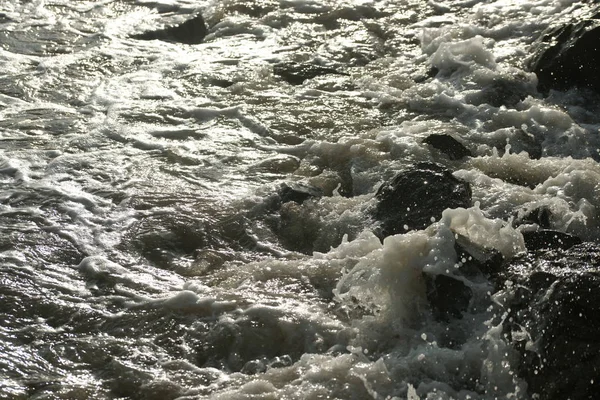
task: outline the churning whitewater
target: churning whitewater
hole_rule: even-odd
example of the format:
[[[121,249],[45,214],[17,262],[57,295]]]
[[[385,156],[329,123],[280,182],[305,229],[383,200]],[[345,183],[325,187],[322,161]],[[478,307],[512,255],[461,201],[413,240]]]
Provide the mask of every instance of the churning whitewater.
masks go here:
[[[579,80],[565,86],[561,71],[532,67],[538,53],[559,40],[545,35],[547,28],[582,20],[597,7],[589,2],[565,0],[427,1],[395,0],[0,0],[0,399],[593,399],[600,381],[597,336],[597,243],[600,238],[600,141],[599,94]]]

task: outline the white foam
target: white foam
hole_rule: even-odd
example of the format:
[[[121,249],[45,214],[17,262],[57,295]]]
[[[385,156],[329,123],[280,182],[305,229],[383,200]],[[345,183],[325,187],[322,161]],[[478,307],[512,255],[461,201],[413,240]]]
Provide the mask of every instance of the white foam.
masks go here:
[[[520,253],[526,251],[523,237],[520,232],[511,227],[510,223],[499,219],[492,219],[486,218],[478,206],[467,209],[458,208],[445,210],[442,215],[442,223],[449,227],[452,231],[467,237],[470,241],[483,247],[496,249],[509,259]]]
[[[455,172],[457,176],[470,182],[474,187],[474,199],[481,202],[484,207],[499,216],[509,214],[516,208],[532,210],[541,206],[548,206],[553,214],[552,221],[556,229],[571,232],[587,239],[596,237],[600,223],[597,211],[598,201],[597,187],[600,180],[600,168],[594,160],[588,158],[579,160],[571,158],[545,157],[539,160],[530,159],[526,153],[515,154],[507,151],[502,157],[495,155],[470,159],[470,164],[484,173],[480,173],[475,170],[463,170]],[[520,186],[528,184],[531,188]]]
[[[83,259],[77,267],[81,273],[93,278],[105,275],[124,275],[130,272],[127,269],[101,256],[90,256]]]
[[[450,71],[463,68],[472,68],[476,66],[480,66],[491,69],[496,68],[495,58],[492,52],[488,48],[489,44],[485,44],[483,36],[476,36],[472,38],[462,41],[447,43],[441,43],[438,48],[431,56],[430,61],[432,65],[442,71]]]
[[[226,301],[220,301],[213,297],[202,297],[190,290],[183,290],[178,293],[166,299],[155,300],[149,304],[160,306],[173,310],[181,312],[192,313],[199,316],[216,316],[235,310],[237,306],[236,302]]]

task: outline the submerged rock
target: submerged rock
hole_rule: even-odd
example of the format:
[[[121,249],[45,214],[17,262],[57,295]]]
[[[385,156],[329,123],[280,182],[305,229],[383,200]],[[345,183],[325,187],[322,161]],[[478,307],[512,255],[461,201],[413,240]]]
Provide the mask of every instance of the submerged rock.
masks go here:
[[[507,292],[512,294],[505,307],[510,311],[504,321],[504,329],[522,357],[518,373],[528,382],[530,395],[537,394],[541,400],[578,399],[596,399],[600,386],[600,321],[600,246],[593,243],[584,243],[565,250],[550,250],[543,252],[529,253],[511,262],[506,275],[508,286]]]
[[[479,91],[469,93],[465,95],[465,101],[470,104],[479,105],[484,104],[488,104],[494,107],[499,107],[504,106],[512,108],[527,97],[535,93],[535,86],[522,76],[518,76],[512,77],[499,77],[492,82],[486,85]]]
[[[468,149],[461,143],[453,137],[449,135],[445,134],[432,134],[422,141],[427,144],[428,144],[437,149],[448,156],[452,160],[457,160],[461,159],[465,157],[472,157],[472,152]]]
[[[323,195],[323,191],[319,188],[302,182],[286,182],[279,185],[276,192],[267,198],[265,202],[265,208],[258,207],[258,214],[253,217],[260,227],[262,219],[273,236],[267,242],[275,243],[283,249],[311,254],[315,248],[320,226],[318,213],[314,211],[317,207],[316,202],[310,202],[311,199],[320,199]],[[264,230],[260,236],[269,237]],[[266,215],[261,213],[266,211]]]
[[[376,194],[378,201],[374,211],[374,218],[380,222],[380,238],[414,229],[422,229],[439,219],[446,208],[471,207],[471,189],[469,183],[454,177],[450,170],[438,164],[425,162],[416,164],[411,168],[398,174],[389,182],[382,185]]]
[[[284,63],[279,63],[273,66],[273,73],[283,78],[287,82],[293,85],[301,85],[305,80],[312,79],[318,76],[329,74],[348,75],[333,68],[311,63],[304,63],[300,64],[291,62],[282,62]]]
[[[201,44],[208,31],[204,19],[200,13],[193,18],[184,22],[179,25],[165,28],[160,30],[150,31],[140,34],[132,35],[132,38],[140,40],[159,40],[187,44]]]
[[[538,89],[543,92],[547,92],[551,89],[564,90],[574,86],[600,91],[600,48],[600,31],[599,8],[596,8],[595,12],[572,23],[556,26],[552,26],[542,33],[541,37],[534,45],[534,56],[531,61],[530,68],[537,74],[539,81]]]
[[[430,79],[435,77],[439,72],[438,68],[434,66],[431,66],[425,73],[414,76],[413,80],[417,83],[421,83],[425,82]]]

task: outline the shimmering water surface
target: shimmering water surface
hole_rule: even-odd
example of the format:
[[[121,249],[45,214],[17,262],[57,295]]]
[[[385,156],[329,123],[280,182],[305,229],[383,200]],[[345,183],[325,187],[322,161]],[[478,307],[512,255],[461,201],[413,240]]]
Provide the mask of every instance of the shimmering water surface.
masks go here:
[[[515,374],[515,354],[501,331],[502,294],[490,297],[490,281],[468,282],[475,297],[463,318],[445,322],[434,320],[426,303],[420,270],[450,273],[455,264],[454,233],[462,233],[478,244],[494,246],[509,256],[524,250],[522,235],[505,221],[543,205],[552,208],[554,227],[591,241],[600,238],[598,99],[585,91],[538,93],[536,76],[525,67],[532,43],[547,25],[586,8],[586,3],[566,0],[431,1],[395,0],[124,0],[120,1],[0,0],[0,373],[0,399],[385,399],[527,399],[526,384]],[[388,237],[383,243],[372,233],[376,225],[369,212],[380,184],[419,160],[441,163],[472,185],[474,208],[445,211],[443,219],[424,230]],[[132,35],[185,21],[201,11],[210,31],[202,45],[135,40]],[[447,133],[461,139],[475,156],[454,161],[421,141],[432,133]],[[283,182],[302,182],[322,189],[324,197],[277,205],[276,192]],[[335,71],[293,85],[273,71],[285,63],[321,65]]]

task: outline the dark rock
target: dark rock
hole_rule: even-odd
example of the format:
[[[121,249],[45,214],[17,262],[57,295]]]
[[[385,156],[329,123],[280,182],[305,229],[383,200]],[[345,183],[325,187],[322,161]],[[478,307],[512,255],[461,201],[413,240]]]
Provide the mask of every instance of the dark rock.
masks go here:
[[[424,273],[423,276],[425,280],[427,291],[426,295],[435,319],[439,321],[447,321],[453,318],[461,318],[463,312],[467,310],[473,293],[471,289],[460,280],[450,276],[440,274],[434,276]]]
[[[583,17],[579,17],[575,22],[556,26],[552,26],[542,33],[541,38],[534,44],[533,57],[530,64],[531,70],[537,74],[539,82],[538,89],[546,94],[550,89],[565,90],[575,86],[600,91],[600,46],[600,20],[598,20],[598,7],[595,12]]]
[[[582,240],[578,237],[571,234],[553,230],[543,229],[544,230],[530,231],[526,231],[522,232],[524,239],[526,248],[530,251],[534,251],[544,249],[563,249],[565,250],[582,243]]]
[[[9,17],[6,13],[0,13],[0,23],[4,24],[5,23],[12,22],[13,20],[13,19]]]
[[[298,204],[302,204],[306,200],[310,198],[318,198],[323,196],[323,193],[321,189],[313,186],[301,183],[295,182],[289,182],[281,185],[279,192],[278,191],[280,204],[283,204],[292,201]]]
[[[187,44],[201,44],[208,31],[204,20],[201,14],[199,14],[191,19],[186,21],[179,25],[165,28],[160,30],[150,31],[136,35],[132,35],[132,38],[142,40],[159,40]]]
[[[530,395],[538,394],[540,400],[579,399],[594,399],[600,389],[600,318],[600,246],[593,243],[583,243],[566,250],[550,250],[543,252],[529,253],[511,262],[505,276],[511,283],[506,290],[513,295],[507,302],[506,308],[509,312],[504,321],[504,330],[522,357],[517,373],[527,381]]]
[[[468,156],[468,157],[472,157],[472,152],[468,149],[461,143],[457,140],[451,136],[446,134],[430,134],[423,142],[428,144],[437,149],[448,156],[452,160],[458,160]]]
[[[511,144],[511,152],[516,153],[520,153],[524,151],[528,153],[530,159],[540,159],[543,154],[543,144],[546,134],[537,127],[529,128],[527,133],[522,129],[519,130],[514,140]]]
[[[484,247],[474,244],[465,237],[461,235],[456,235],[455,248],[459,265],[459,271],[464,275],[468,277],[473,277],[482,273],[489,276],[500,272],[504,262],[504,258],[498,250]]]
[[[439,219],[446,208],[471,207],[471,189],[469,183],[454,177],[450,171],[441,165],[430,163],[418,163],[408,170],[400,173],[393,178],[391,182],[383,184],[379,189],[376,196],[379,201],[374,210],[374,218],[380,222],[380,238],[414,229],[423,229],[432,223],[432,218]]]
[[[310,63],[299,64],[291,62],[282,62],[284,63],[279,63],[273,66],[273,73],[283,78],[287,82],[293,85],[300,85],[306,80],[327,74],[348,75],[333,68]]]
[[[466,236],[456,235],[455,248],[458,268],[453,271],[458,276],[450,276],[442,274],[435,275],[424,272],[423,277],[426,284],[426,295],[434,317],[438,321],[448,322],[452,319],[462,318],[462,314],[469,308],[474,291],[460,279],[461,276],[469,280],[482,282],[485,278],[483,274],[491,276],[500,272],[504,262],[504,258],[500,252],[494,249],[485,248],[471,242]],[[476,311],[479,305],[474,305],[470,311]]]

